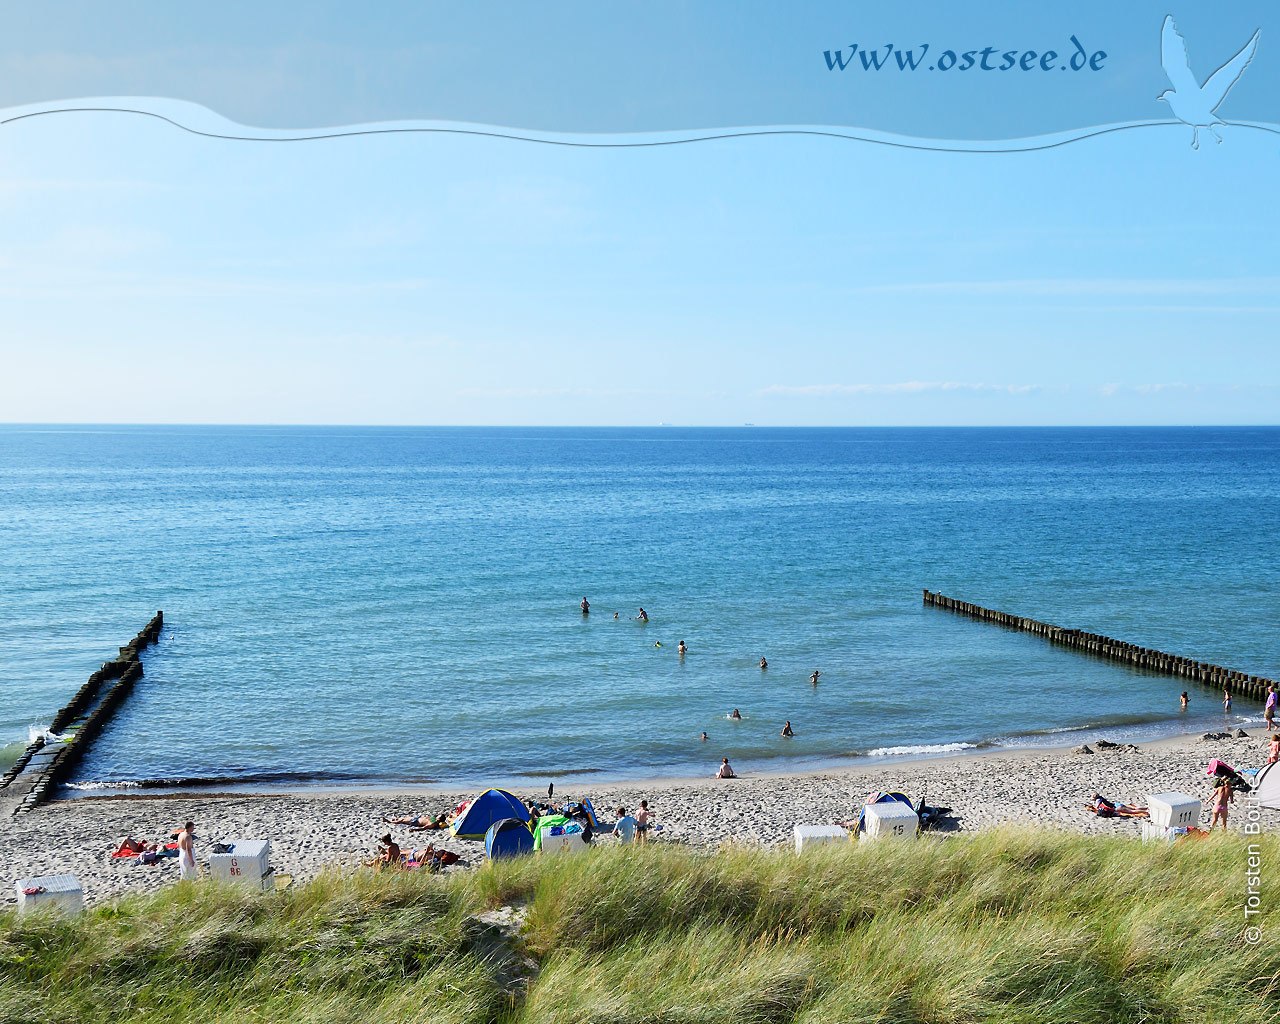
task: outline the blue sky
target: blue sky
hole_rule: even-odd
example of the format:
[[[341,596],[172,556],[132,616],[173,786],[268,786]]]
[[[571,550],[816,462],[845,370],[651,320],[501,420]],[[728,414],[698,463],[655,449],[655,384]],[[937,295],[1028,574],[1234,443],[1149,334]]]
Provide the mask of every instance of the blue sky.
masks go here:
[[[551,424],[856,424],[1271,423],[1280,391],[1276,181],[1280,136],[1237,126],[1193,152],[1189,127],[1144,128],[1022,155],[920,153],[815,137],[740,139],[645,150],[580,150],[460,136],[394,136],[276,144],[208,141],[129,115],[67,114],[0,125],[0,339],[6,366],[2,421]],[[60,52],[67,93],[128,78],[74,38],[57,49],[49,26],[30,26],[29,68]],[[1145,97],[1117,119],[1167,118],[1153,95],[1165,86],[1156,55],[1154,82],[1123,61],[1105,88]],[[190,55],[192,80],[215,83],[240,44],[215,39]],[[1277,80],[1262,18],[1263,47],[1241,82],[1241,117],[1278,121],[1243,90],[1253,74]],[[456,98],[492,90],[459,61],[440,58]],[[930,104],[913,81],[911,99],[880,102],[877,128]],[[365,79],[372,110],[405,115],[392,73],[380,90]],[[985,86],[999,110],[1026,119],[1034,110],[1016,88]],[[1005,36],[1035,39],[1061,28],[1022,11]],[[1215,29],[1206,75],[1249,37]],[[266,125],[292,111],[264,86],[256,122]],[[456,58],[467,39],[476,26],[452,25],[436,46]],[[721,7],[721,21],[765,54],[760,27],[748,32]],[[318,96],[311,123],[344,122]],[[789,84],[789,66],[776,60],[765,77]],[[712,76],[700,84],[701,102],[725,84]],[[709,33],[705,8],[685,16]],[[1198,71],[1190,13],[1183,28]],[[949,138],[979,133],[955,120]],[[922,17],[916,35],[943,37]],[[447,109],[443,86],[429,117]]]

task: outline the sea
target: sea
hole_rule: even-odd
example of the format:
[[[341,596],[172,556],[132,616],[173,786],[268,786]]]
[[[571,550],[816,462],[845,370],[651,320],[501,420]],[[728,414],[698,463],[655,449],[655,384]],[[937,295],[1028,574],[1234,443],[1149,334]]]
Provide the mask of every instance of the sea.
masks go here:
[[[922,589],[1270,677],[1280,677],[1280,428],[469,428],[0,425],[0,740],[10,761],[99,666],[162,608],[165,630],[144,659],[145,675],[76,770],[68,793],[139,787],[460,786],[710,776],[724,756],[740,771],[781,771],[1008,747],[1061,746],[1103,737],[1119,742],[1258,724],[1261,708],[1240,698],[1227,714],[1219,692],[1054,647],[1043,640],[922,605]]]

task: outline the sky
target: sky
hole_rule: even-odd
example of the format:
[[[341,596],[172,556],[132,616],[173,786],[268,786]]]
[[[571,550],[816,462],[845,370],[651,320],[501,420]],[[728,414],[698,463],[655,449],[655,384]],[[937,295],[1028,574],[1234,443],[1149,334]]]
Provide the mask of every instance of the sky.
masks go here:
[[[582,149],[462,135],[390,135],[273,144],[206,139],[133,114],[74,113],[0,123],[0,420],[8,422],[767,425],[1275,423],[1280,384],[1276,179],[1280,134],[1234,125],[1193,151],[1187,125],[1133,128],[1033,153],[935,153],[806,135],[742,138],[642,149]],[[394,25],[321,6],[324,33],[263,24],[257,50],[246,43],[233,5],[224,24],[177,27],[156,20],[152,5],[132,4],[123,16],[148,19],[149,34],[97,33],[90,17],[19,24],[0,47],[0,69],[26,69],[25,84],[0,104],[131,93],[198,102],[247,124],[287,127],[348,123],[364,116],[453,118],[554,130],[647,130],[733,124],[843,124],[953,139],[1007,137],[1106,123],[1168,119],[1157,39],[1165,9],[1136,3],[1111,25],[1103,7],[1082,4],[1079,30],[1116,48],[1115,74],[1057,86],[1059,103],[1047,103],[1044,82],[878,79],[858,111],[832,105],[839,91],[872,88],[792,67],[802,36],[813,58],[854,30],[1036,41],[1075,31],[1063,16],[1003,5],[971,23],[924,5],[887,29],[888,5],[829,4],[830,32],[811,9],[794,25],[771,16],[746,27],[738,5],[659,5],[631,41],[670,54],[660,89],[601,69],[599,23],[583,24],[581,5],[552,5],[524,40],[555,41],[554,75],[498,87],[466,55],[492,51],[492,23],[464,23],[444,5],[414,5],[418,47],[435,55],[430,74],[410,82],[387,55]],[[1191,9],[1177,17],[1201,80],[1263,26],[1259,53],[1219,112],[1229,119],[1275,121],[1263,87],[1280,79],[1280,47],[1272,59],[1266,18],[1240,5],[1225,28]],[[715,38],[717,26],[753,58],[734,80],[720,56],[698,76],[689,41]],[[229,70],[276,53],[275,71],[238,83]],[[984,100],[971,119],[953,109],[961,88]],[[335,58],[328,79],[308,63],[322,50]],[[334,83],[345,75],[363,84],[343,102]],[[665,13],[685,31],[666,37],[654,27]]]

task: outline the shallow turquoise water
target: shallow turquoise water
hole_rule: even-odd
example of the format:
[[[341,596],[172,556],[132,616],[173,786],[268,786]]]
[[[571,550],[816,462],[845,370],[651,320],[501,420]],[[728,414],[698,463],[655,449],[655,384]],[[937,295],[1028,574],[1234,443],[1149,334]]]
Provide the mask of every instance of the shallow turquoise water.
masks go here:
[[[1179,681],[1137,673],[920,605],[921,588],[1273,677],[1280,676],[1280,567],[1275,556],[1280,503],[1280,428],[1076,429],[701,429],[69,427],[0,426],[0,566],[6,614],[0,619],[0,740],[21,742],[160,607],[168,624],[141,683],[80,770],[79,783],[188,779],[383,783],[706,773],[724,755],[742,769],[805,766],[844,756],[994,742],[1063,742],[1080,725],[1131,738],[1226,722],[1215,693],[1195,690],[1191,715],[1178,714]],[[642,604],[652,621],[630,621]],[[777,736],[788,718],[796,737]]]

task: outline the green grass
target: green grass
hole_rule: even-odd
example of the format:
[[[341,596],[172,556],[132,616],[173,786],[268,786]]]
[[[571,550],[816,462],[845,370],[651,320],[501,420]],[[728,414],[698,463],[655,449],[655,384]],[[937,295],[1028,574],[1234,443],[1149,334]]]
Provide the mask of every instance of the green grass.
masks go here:
[[[523,859],[456,876],[330,874],[286,894],[256,895],[207,884],[181,883],[158,895],[131,897],[68,921],[46,915],[0,915],[0,1024],[84,1021],[297,1022],[688,1022],[1091,1022],[1114,1021],[1260,1022],[1280,1019],[1280,930],[1258,946],[1245,943],[1243,911],[1245,848],[1237,836],[1169,846],[1037,831],[1004,831],[937,841],[824,848],[805,854],[738,849],[709,854],[668,846],[600,850],[578,857]],[[505,905],[527,905],[523,953],[540,967],[523,1000],[513,1000],[496,981],[516,964],[517,954],[479,938],[473,915]],[[1264,882],[1280,859],[1280,840],[1263,838]]]

